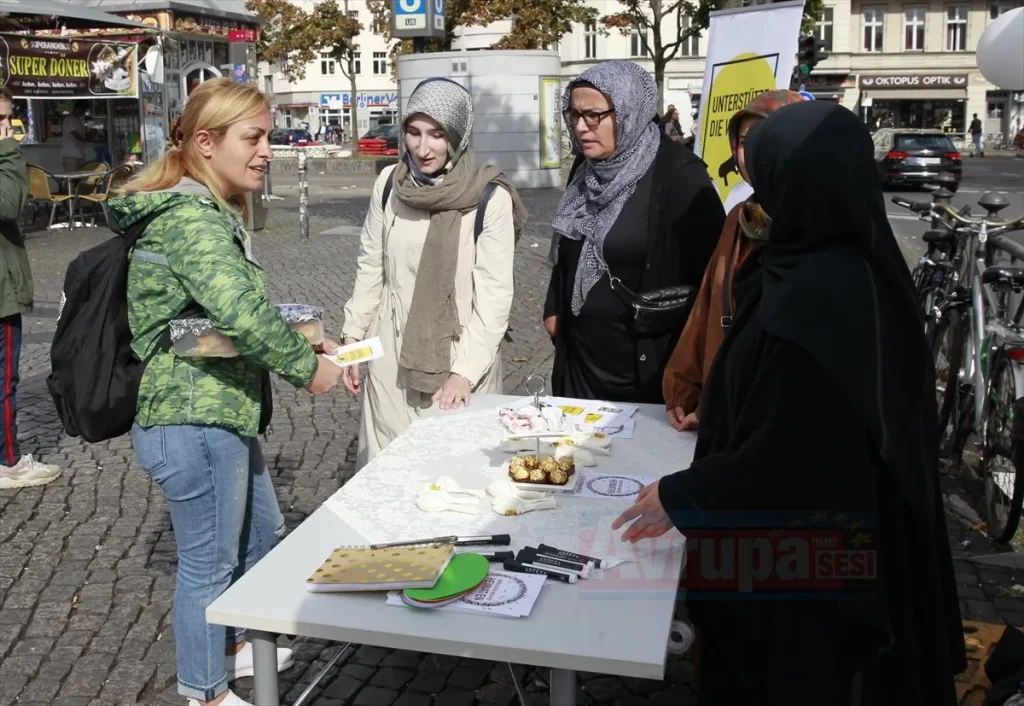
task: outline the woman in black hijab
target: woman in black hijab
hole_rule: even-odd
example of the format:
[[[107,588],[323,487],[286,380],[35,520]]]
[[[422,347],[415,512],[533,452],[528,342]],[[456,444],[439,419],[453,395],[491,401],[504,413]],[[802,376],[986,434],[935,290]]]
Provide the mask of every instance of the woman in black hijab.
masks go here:
[[[745,149],[755,194],[773,222],[769,243],[745,263],[737,277],[737,316],[709,374],[700,409],[701,425],[693,465],[645,489],[635,505],[614,521],[615,530],[632,520],[623,541],[657,537],[673,527],[728,536],[737,518],[770,534],[831,521],[846,549],[853,549],[858,534],[878,553],[874,580],[845,582],[838,595],[770,596],[754,593],[710,602],[691,592],[686,600],[704,641],[700,679],[700,704],[768,703],[769,695],[784,694],[786,704],[900,706],[955,705],[954,675],[966,667],[962,630],[938,478],[934,374],[910,277],[887,220],[869,133],[852,112],[829,102],[788,105],[749,130]],[[687,571],[701,570],[691,554]]]

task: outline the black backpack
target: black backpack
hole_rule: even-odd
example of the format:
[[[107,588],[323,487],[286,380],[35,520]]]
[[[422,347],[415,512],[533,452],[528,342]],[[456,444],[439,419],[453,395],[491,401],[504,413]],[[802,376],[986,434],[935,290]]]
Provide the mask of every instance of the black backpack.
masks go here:
[[[145,365],[135,355],[131,347],[132,337],[127,316],[127,279],[129,258],[132,249],[147,227],[161,213],[155,213],[140,221],[123,233],[79,254],[66,270],[56,329],[51,346],[51,372],[46,382],[66,433],[91,443],[115,438],[130,431],[135,417],[139,385]],[[164,350],[170,348],[169,331],[160,343]]]
[[[486,211],[486,207],[497,186],[494,182],[488,182],[483,189],[478,204],[474,225],[474,242],[477,242],[483,230]],[[389,175],[384,186],[382,194],[381,206],[382,212],[389,200],[393,187],[394,169]],[[504,336],[504,340],[508,342],[513,342],[510,333],[512,330],[509,325]]]

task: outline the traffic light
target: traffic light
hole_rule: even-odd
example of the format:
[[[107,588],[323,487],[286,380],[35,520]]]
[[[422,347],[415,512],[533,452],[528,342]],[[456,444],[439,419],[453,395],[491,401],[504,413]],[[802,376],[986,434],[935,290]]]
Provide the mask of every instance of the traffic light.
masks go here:
[[[798,67],[801,76],[808,76],[816,65],[827,58],[827,53],[824,49],[824,43],[819,38],[812,35],[805,35],[799,38]]]

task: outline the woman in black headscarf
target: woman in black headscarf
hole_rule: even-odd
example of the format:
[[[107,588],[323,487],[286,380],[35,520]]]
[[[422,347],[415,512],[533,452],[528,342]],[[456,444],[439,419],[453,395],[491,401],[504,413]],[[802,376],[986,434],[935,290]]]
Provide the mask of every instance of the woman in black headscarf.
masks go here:
[[[965,669],[964,645],[938,478],[934,375],[909,274],[888,223],[868,132],[852,112],[827,102],[786,106],[748,132],[745,153],[756,197],[773,220],[769,242],[737,273],[737,316],[710,372],[700,407],[701,426],[693,465],[645,489],[637,503],[614,522],[614,529],[635,519],[622,537],[626,542],[658,536],[674,527],[686,532],[697,526],[727,536],[735,518],[782,533],[831,521],[848,550],[859,540],[877,550],[876,579],[846,582],[838,595],[760,601],[757,593],[722,601],[687,600],[704,641],[700,680],[701,704],[766,703],[767,695],[785,693],[786,704],[899,706],[954,705],[953,675]],[[828,153],[829,165],[823,169],[819,155]]]

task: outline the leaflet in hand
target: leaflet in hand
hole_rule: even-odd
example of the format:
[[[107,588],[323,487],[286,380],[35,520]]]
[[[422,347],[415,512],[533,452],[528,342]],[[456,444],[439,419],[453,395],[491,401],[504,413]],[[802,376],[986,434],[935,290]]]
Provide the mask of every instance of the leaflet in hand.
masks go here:
[[[323,357],[341,367],[345,367],[373,360],[384,355],[382,346],[378,337],[373,338],[342,346],[333,355],[323,354]]]

